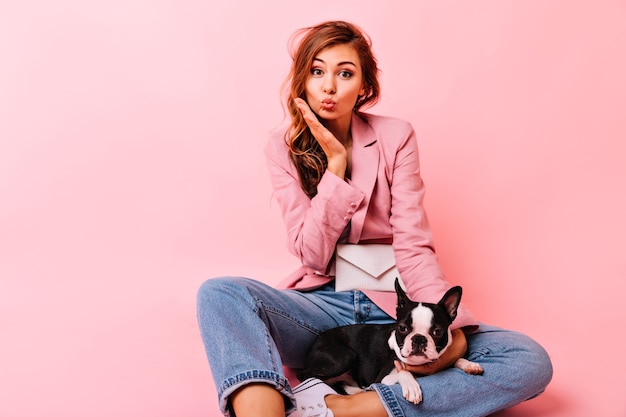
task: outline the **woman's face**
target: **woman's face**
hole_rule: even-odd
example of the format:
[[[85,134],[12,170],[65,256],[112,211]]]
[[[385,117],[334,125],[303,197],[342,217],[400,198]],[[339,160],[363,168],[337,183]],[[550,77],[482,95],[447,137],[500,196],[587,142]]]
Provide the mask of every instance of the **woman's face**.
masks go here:
[[[321,118],[330,121],[341,123],[350,123],[353,109],[359,95],[365,94],[361,64],[360,60],[354,48],[348,44],[339,44],[322,50],[313,60],[309,76],[306,82],[306,100],[313,111]]]

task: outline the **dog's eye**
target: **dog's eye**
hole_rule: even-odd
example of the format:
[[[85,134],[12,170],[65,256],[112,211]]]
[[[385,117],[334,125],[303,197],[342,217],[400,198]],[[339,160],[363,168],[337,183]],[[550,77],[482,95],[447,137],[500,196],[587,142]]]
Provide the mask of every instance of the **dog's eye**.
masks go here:
[[[407,333],[408,331],[408,327],[404,324],[399,324],[398,327],[398,331],[401,333]]]
[[[433,337],[441,337],[443,334],[443,330],[440,328],[435,328],[432,333]]]

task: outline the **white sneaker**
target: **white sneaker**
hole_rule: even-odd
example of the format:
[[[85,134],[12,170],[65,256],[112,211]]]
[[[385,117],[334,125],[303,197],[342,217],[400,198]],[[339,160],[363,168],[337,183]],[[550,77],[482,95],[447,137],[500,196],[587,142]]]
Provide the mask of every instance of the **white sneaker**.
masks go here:
[[[324,396],[338,393],[322,381],[315,378],[309,378],[301,383],[292,390],[296,400],[296,410],[287,417],[334,417],[332,411],[328,409],[324,400]]]

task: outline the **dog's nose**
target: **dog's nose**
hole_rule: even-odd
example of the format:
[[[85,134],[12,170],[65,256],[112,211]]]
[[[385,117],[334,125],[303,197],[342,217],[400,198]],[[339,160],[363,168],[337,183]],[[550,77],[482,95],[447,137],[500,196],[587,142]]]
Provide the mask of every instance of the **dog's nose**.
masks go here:
[[[421,335],[414,335],[411,340],[412,340],[413,348],[414,352],[422,352],[426,349],[427,345],[427,340],[425,336]]]

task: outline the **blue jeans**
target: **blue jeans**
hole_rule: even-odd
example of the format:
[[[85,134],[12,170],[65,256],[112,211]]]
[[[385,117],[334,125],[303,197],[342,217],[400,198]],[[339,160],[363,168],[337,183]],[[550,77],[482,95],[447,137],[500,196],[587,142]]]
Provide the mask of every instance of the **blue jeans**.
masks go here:
[[[320,332],[337,326],[358,323],[388,323],[394,320],[374,304],[360,291],[335,292],[331,285],[309,292],[276,289],[253,279],[230,277],[208,279],[200,288],[198,294],[198,318],[201,334],[216,387],[221,411],[226,415],[231,415],[228,399],[231,394],[244,385],[253,382],[263,382],[274,386],[284,396],[287,413],[295,409],[294,398],[283,367],[297,368],[301,367],[309,347]],[[369,388],[376,391],[391,417],[484,416],[505,409],[538,395],[545,389],[552,376],[551,362],[544,349],[525,335],[481,324],[477,331],[467,336],[468,346],[468,358],[481,364],[484,369],[484,376],[469,375],[458,369],[451,368],[430,376],[418,378],[423,394],[423,402],[415,406],[404,399],[399,385],[374,384]]]

